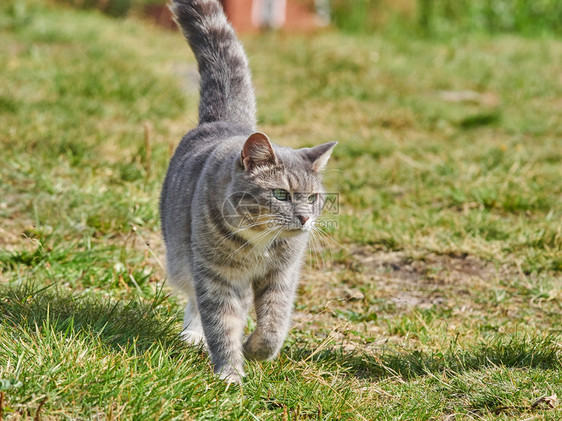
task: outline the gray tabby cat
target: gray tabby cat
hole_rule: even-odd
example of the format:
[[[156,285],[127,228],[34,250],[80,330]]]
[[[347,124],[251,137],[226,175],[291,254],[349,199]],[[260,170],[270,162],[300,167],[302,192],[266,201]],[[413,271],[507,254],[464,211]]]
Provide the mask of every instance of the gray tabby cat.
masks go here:
[[[160,206],[162,227],[167,251],[168,275],[171,283],[187,293],[189,300],[185,312],[183,337],[191,343],[206,342],[215,372],[230,382],[241,382],[244,358],[268,361],[277,355],[288,332],[293,303],[308,236],[319,213],[323,190],[320,173],[326,165],[336,142],[299,150],[272,145],[266,135],[255,131],[256,119],[255,100],[246,55],[217,0],[173,0],[171,9],[197,59],[201,79],[200,86],[199,125],[184,136],[171,161],[163,186]],[[243,342],[244,330],[252,300],[257,314],[256,328],[247,340]]]

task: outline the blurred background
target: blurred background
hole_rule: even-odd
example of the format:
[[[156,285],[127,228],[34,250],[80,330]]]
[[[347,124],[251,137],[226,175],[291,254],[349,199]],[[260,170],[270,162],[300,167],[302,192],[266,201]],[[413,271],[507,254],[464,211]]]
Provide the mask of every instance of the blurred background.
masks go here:
[[[260,26],[272,26],[276,28],[307,30],[330,23],[335,27],[349,33],[360,33],[384,30],[408,30],[428,34],[444,36],[452,32],[479,31],[490,33],[510,32],[535,35],[547,32],[562,34],[562,2],[555,0],[398,0],[221,0],[226,11],[237,30],[244,32],[251,31]],[[131,14],[145,14],[158,21],[161,25],[173,27],[163,0],[59,0],[79,8],[96,8],[111,16],[122,17]],[[271,18],[264,17],[268,12],[263,13],[261,19],[256,16],[258,10],[270,10]]]

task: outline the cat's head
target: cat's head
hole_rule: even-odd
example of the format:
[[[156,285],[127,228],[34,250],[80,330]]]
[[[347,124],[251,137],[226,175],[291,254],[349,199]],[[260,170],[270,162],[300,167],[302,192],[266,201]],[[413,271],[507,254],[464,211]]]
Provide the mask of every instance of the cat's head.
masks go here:
[[[251,231],[253,236],[257,235],[287,237],[303,234],[311,230],[321,213],[323,202],[324,189],[322,185],[321,174],[325,167],[337,142],[326,143],[312,148],[296,149],[273,146],[264,133],[253,133],[246,141],[240,155],[234,174],[229,194],[229,212],[237,217],[230,220],[231,225],[234,223],[239,231]]]

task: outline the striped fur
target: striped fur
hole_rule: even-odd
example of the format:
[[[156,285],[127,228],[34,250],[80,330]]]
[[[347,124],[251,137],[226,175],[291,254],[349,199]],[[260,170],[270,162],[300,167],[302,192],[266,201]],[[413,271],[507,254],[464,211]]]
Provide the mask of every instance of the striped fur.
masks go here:
[[[170,283],[186,293],[189,301],[185,311],[183,336],[190,343],[206,343],[216,373],[229,382],[241,382],[244,358],[263,360],[274,358],[280,350],[289,329],[293,303],[303,257],[309,233],[320,209],[306,202],[308,195],[323,192],[320,173],[336,143],[298,150],[272,145],[264,134],[255,133],[255,104],[246,57],[217,0],[173,0],[172,10],[198,60],[201,77],[200,124],[184,136],[173,156],[162,189],[160,207],[162,227],[165,242],[168,277]],[[249,310],[253,302],[257,316],[256,329],[245,342],[243,336]],[[279,201],[272,193],[273,189],[282,189],[302,195],[293,195],[293,201]]]
[[[256,123],[256,112],[255,101],[247,59],[242,46],[237,39],[233,29],[227,21],[220,4],[215,0],[174,0],[171,6],[171,10],[177,23],[181,29],[196,57],[201,78],[200,85],[201,99],[199,109],[199,120],[200,124],[217,121],[230,121],[246,125],[253,128]]]

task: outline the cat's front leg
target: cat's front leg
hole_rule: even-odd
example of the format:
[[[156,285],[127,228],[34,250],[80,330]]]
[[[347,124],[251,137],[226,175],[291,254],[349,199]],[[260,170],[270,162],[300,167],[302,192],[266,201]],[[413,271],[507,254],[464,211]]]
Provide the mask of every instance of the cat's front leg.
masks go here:
[[[198,345],[204,343],[205,340],[198,309],[197,308],[195,293],[189,296],[189,301],[185,309],[183,327],[181,334],[182,339],[191,345]]]
[[[207,345],[215,373],[228,382],[240,383],[244,374],[243,365],[244,361],[242,348],[243,332],[245,326],[251,294],[251,287],[236,284],[208,270],[199,268],[195,283],[199,313]]]
[[[281,348],[289,330],[294,299],[298,276],[298,271],[294,269],[272,273],[265,278],[255,282],[253,286],[254,292],[254,302],[257,318],[256,328],[244,345],[244,354],[246,358],[256,360],[269,360],[276,357]]]

